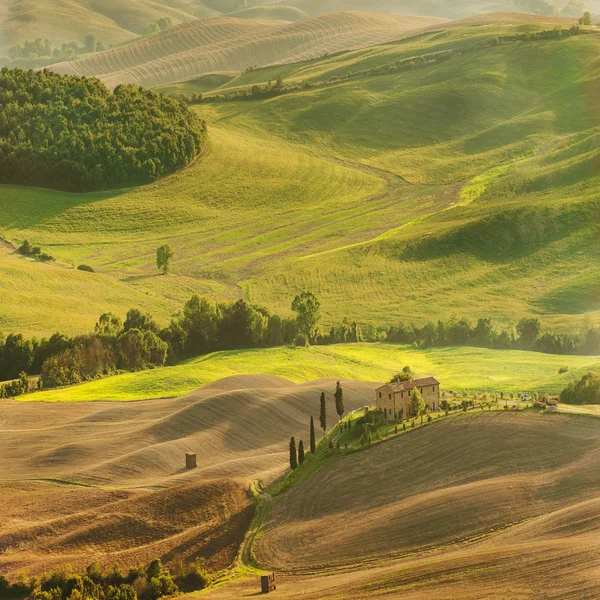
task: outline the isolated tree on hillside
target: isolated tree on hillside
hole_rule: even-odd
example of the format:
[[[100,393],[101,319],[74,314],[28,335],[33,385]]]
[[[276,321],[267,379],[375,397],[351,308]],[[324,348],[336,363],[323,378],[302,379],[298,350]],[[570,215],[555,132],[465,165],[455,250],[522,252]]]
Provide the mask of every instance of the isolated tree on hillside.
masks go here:
[[[296,320],[298,331],[304,335],[308,344],[312,341],[316,335],[317,327],[321,317],[320,312],[320,302],[316,296],[311,292],[305,291],[295,297],[292,303],[292,309],[296,314]]]
[[[298,448],[298,462],[301,466],[304,462],[305,458],[304,448],[304,445],[302,440],[300,440]]]
[[[422,396],[418,389],[414,387],[411,397],[410,402],[410,406],[411,412],[413,417],[421,416],[421,424],[423,419],[424,410],[426,406]]]
[[[311,414],[310,425],[310,450],[312,454],[316,454],[316,440],[313,416]]]
[[[325,435],[327,426],[326,404],[325,397],[325,393],[322,391],[320,399],[320,425],[323,430],[323,435]]]
[[[585,11],[583,15],[579,20],[579,24],[582,25],[592,26],[592,16],[590,12],[589,11]]]
[[[289,447],[290,455],[290,467],[293,471],[297,468],[298,464],[297,459],[297,455],[295,437],[291,435]]]
[[[340,421],[344,413],[343,391],[341,386],[340,381],[337,381],[336,388],[334,395],[335,399],[336,411],[340,419]]]
[[[168,273],[170,269],[170,265],[171,261],[174,256],[174,252],[172,248],[169,244],[165,244],[157,249],[157,266],[159,270],[162,269],[164,274]]]

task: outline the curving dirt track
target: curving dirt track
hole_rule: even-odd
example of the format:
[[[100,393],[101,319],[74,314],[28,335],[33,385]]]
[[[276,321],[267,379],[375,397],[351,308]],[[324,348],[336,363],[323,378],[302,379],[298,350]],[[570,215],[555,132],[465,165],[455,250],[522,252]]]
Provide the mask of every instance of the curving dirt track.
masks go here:
[[[276,505],[255,550],[260,563],[279,572],[278,595],[283,598],[407,598],[588,599],[600,597],[600,422],[596,419],[560,415],[499,413],[465,415],[438,423],[327,465],[310,479],[297,486]],[[231,597],[246,597],[256,590],[256,581],[249,580],[227,590]],[[223,598],[222,592],[216,590],[207,597]]]
[[[299,385],[272,376],[242,376],[223,379],[182,398],[119,404],[111,403],[53,404],[2,401],[0,410],[0,572],[12,574],[25,567],[31,572],[39,572],[55,563],[88,564],[94,557],[104,563],[131,566],[160,555],[166,561],[207,557],[212,568],[217,569],[230,565],[254,512],[247,491],[249,481],[259,477],[269,481],[281,475],[288,465],[287,443],[291,434],[307,440],[310,413],[318,417],[320,392],[327,391],[330,423],[335,419],[332,395],[336,382],[328,380]],[[344,382],[346,408],[350,410],[371,401],[374,384]],[[198,469],[189,472],[183,468],[185,451],[198,453]]]

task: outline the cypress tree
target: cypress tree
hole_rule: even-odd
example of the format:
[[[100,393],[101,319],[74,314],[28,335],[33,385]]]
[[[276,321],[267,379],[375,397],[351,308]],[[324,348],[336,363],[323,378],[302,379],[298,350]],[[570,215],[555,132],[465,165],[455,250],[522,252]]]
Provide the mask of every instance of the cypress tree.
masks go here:
[[[315,454],[316,450],[316,439],[314,425],[314,420],[312,415],[311,414],[310,427],[310,450],[312,454]]]
[[[326,415],[326,409],[325,394],[326,393],[322,392],[320,400],[320,424],[323,431],[324,436],[326,431],[327,426]]]
[[[290,441],[289,447],[290,453],[290,467],[292,470],[296,469],[298,465],[297,462],[296,444],[294,436],[291,436]]]
[[[302,440],[300,440],[298,448],[298,462],[301,466],[304,462],[305,457],[304,452],[304,445]]]
[[[343,391],[339,380],[336,385],[335,398],[336,411],[340,419],[341,419],[344,413]]]

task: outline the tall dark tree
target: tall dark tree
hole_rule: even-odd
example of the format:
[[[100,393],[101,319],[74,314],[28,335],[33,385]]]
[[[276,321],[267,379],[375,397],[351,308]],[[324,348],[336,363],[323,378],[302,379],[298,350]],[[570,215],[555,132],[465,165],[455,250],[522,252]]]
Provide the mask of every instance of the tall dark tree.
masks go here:
[[[301,466],[304,463],[305,457],[303,440],[300,440],[298,448],[298,462]]]
[[[320,425],[323,430],[323,434],[324,436],[326,431],[327,425],[327,419],[326,408],[325,393],[322,391],[320,399]]]
[[[343,396],[343,392],[340,381],[337,381],[335,393],[334,392],[336,411],[341,421],[341,419],[345,411],[344,407]]]
[[[310,450],[312,454],[316,454],[316,440],[313,416],[311,414],[310,425]]]
[[[291,436],[289,446],[289,450],[290,458],[289,456],[290,467],[293,471],[296,469],[298,465],[297,458],[297,454],[295,438],[294,436]]]

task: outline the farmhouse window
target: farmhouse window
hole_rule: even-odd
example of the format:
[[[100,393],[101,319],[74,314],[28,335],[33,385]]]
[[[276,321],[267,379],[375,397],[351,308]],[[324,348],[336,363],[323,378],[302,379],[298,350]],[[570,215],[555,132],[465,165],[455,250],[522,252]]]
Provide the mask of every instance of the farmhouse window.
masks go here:
[[[383,393],[379,392],[379,398],[382,398],[382,394]]]
[[[421,394],[423,394],[423,388],[420,389]]]
[[[392,395],[391,397],[391,392],[389,395],[388,393],[388,398],[391,399]]]

